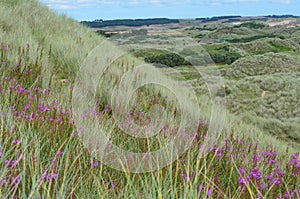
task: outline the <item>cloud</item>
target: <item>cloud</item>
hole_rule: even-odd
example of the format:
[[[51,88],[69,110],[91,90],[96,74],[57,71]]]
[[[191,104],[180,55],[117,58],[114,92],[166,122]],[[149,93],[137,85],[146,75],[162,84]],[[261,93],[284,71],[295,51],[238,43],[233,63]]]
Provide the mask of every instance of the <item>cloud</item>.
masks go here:
[[[91,7],[95,6],[99,7],[107,5],[120,5],[129,6],[148,5],[166,5],[179,4],[183,4],[187,2],[191,2],[195,0],[184,0],[180,1],[176,0],[40,0],[44,3],[57,7],[63,5],[71,5],[79,7],[90,5]]]
[[[45,2],[49,4],[65,4],[70,3],[73,1],[71,0],[46,0]]]
[[[77,8],[76,6],[69,5],[65,4],[61,4],[59,5],[53,5],[55,9],[64,10],[69,10]]]
[[[138,5],[145,4],[145,1],[137,0],[129,0],[126,2],[130,5]]]
[[[205,3],[211,5],[217,5],[215,6],[220,5],[229,4],[240,3],[244,3],[248,2],[249,3],[254,2],[258,2],[262,0],[203,0],[201,1],[196,2],[199,4],[203,4]]]
[[[247,2],[249,3],[254,2],[261,2],[266,1],[276,3],[289,4],[293,1],[291,0],[180,0],[182,1],[174,0],[40,0],[44,3],[45,3],[51,7],[51,8],[65,10],[78,8],[83,7],[90,8],[94,7],[115,6],[132,6],[132,7],[136,6],[145,5],[164,6],[168,6],[181,4],[182,5],[186,4],[195,5],[215,5],[215,6],[227,4],[231,4]]]
[[[290,0],[270,0],[270,2],[278,3],[291,4],[292,1]]]

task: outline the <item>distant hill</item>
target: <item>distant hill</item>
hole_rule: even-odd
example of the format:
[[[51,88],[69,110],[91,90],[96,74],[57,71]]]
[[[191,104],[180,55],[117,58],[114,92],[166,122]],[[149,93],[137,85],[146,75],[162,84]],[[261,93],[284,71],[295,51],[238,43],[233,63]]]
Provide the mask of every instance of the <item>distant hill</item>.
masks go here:
[[[218,16],[207,18],[196,18],[196,20],[199,20],[204,23],[220,21],[227,22],[241,21],[248,20],[263,20],[274,19],[291,18],[299,18],[299,16],[289,15],[270,15],[266,16],[254,16],[250,17],[234,16]]]
[[[118,26],[140,27],[141,26],[159,25],[168,24],[178,24],[180,23],[180,19],[158,18],[150,18],[148,19],[119,19],[109,20],[97,19],[93,21],[81,21],[80,23],[88,27],[93,28],[100,28]],[[192,19],[190,20],[194,20],[205,23],[214,22],[232,22],[250,20],[260,20],[265,21],[269,19],[295,18],[299,18],[299,16],[287,15],[269,15],[267,16],[252,16],[248,17],[238,16],[217,16],[205,18],[198,18]]]
[[[178,23],[181,22],[177,19],[159,18],[155,18],[151,19],[124,19],[108,20],[104,20],[100,19],[92,21],[82,21],[81,23],[89,27],[94,28],[99,28],[113,26],[133,26],[131,27],[139,26],[164,24]]]
[[[241,18],[243,17],[239,16],[217,16],[219,17],[215,17],[201,18],[196,18],[196,20],[201,20],[203,22],[210,22],[222,20],[227,20]]]

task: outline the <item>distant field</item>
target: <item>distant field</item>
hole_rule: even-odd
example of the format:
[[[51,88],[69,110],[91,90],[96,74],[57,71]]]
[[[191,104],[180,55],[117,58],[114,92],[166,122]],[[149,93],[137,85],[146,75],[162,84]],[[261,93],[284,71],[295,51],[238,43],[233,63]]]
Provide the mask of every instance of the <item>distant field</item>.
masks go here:
[[[300,84],[298,79],[300,75],[300,65],[299,61],[300,53],[300,35],[297,27],[300,23],[299,19],[286,19],[271,19],[265,22],[257,21],[246,21],[237,25],[231,22],[227,23],[216,23],[196,25],[188,25],[191,27],[179,27],[175,30],[169,30],[169,26],[163,27],[151,26],[147,28],[135,28],[130,38],[126,43],[130,46],[130,42],[147,43],[152,44],[149,46],[143,46],[143,48],[149,48],[153,45],[164,46],[164,42],[180,42],[175,38],[180,38],[185,36],[189,36],[193,38],[207,51],[226,79],[226,91],[228,102],[228,107],[231,112],[238,115],[250,124],[257,126],[262,130],[279,139],[293,144],[298,147],[300,142],[300,130],[298,124],[300,120],[299,93]],[[180,68],[189,81],[198,76],[193,75],[195,71],[182,68]],[[128,28],[121,33],[124,34],[131,32],[132,29]],[[111,40],[118,40],[118,31],[116,31],[116,36],[111,38]],[[262,99],[261,95],[264,92],[267,94]],[[145,57],[149,56],[146,51],[144,51]],[[158,51],[156,56],[161,57]],[[143,30],[140,35],[138,30]],[[291,25],[296,26],[291,29]],[[204,91],[204,87],[199,90]],[[152,52],[152,57],[155,57]]]

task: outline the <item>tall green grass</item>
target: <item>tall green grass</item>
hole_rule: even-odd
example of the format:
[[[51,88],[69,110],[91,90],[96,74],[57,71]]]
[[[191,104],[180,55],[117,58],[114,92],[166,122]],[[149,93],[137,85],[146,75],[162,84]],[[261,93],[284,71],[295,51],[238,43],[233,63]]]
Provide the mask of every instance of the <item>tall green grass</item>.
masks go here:
[[[292,160],[291,154],[295,154],[297,150],[249,125],[244,124],[238,117],[229,115],[226,128],[220,139],[210,151],[207,156],[202,156],[200,152],[207,128],[205,122],[210,116],[210,105],[209,100],[206,96],[199,97],[203,113],[203,121],[199,124],[198,135],[190,149],[176,161],[160,171],[141,174],[135,174],[123,171],[117,171],[106,166],[90,155],[88,151],[80,141],[78,131],[74,126],[71,108],[72,91],[74,80],[80,64],[90,51],[101,42],[102,38],[64,16],[59,16],[52,12],[42,5],[33,0],[6,0],[0,2],[0,38],[1,42],[0,97],[0,198],[7,198],[189,198],[269,198],[289,196],[299,197],[299,176],[296,164],[290,162],[299,158],[294,155]],[[266,175],[274,171],[273,180],[277,176],[278,170],[283,170],[287,173],[281,179],[281,184],[268,183],[264,189],[259,186],[267,182]],[[103,119],[111,119],[111,115],[105,103],[99,105],[97,111]],[[256,179],[251,174],[255,168],[260,170],[263,174],[262,180]],[[131,63],[119,61],[120,67],[130,67]],[[138,139],[132,145],[128,144],[129,150],[135,145],[143,147]],[[246,176],[250,176],[246,184],[240,184],[241,179],[246,180]],[[141,101],[141,106],[147,106],[148,100]],[[257,155],[265,159],[259,160],[253,160]],[[111,126],[110,132],[115,133],[115,128]],[[241,168],[245,169],[245,173],[239,172]],[[274,164],[267,161],[274,160]],[[279,155],[274,155],[276,150]],[[149,100],[147,96],[141,96]]]

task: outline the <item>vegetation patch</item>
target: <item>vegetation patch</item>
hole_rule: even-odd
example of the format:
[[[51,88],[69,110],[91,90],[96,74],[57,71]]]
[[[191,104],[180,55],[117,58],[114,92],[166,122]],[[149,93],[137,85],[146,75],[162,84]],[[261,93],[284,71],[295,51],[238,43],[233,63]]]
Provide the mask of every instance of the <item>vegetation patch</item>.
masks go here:
[[[273,47],[276,52],[287,52],[292,51],[292,49],[288,47],[276,44],[272,42],[269,42],[269,44]]]
[[[166,50],[154,49],[141,49],[139,50],[135,50],[132,54],[136,57],[143,58],[146,63],[154,63],[171,67],[186,65],[192,65],[184,59],[184,58],[177,54]]]
[[[264,35],[256,35],[248,37],[239,38],[233,39],[227,39],[228,42],[233,43],[244,43],[253,41],[264,38],[275,38],[279,36],[271,34],[266,34]],[[278,37],[284,39],[283,35]]]
[[[215,63],[222,64],[231,64],[243,56],[238,52],[237,52],[228,45],[224,45],[220,44],[222,45],[208,45],[204,46],[204,47],[210,55],[212,59]]]
[[[237,28],[246,27],[252,29],[261,29],[267,27],[265,24],[254,22],[245,22],[247,23],[243,23],[239,25],[233,26]]]

